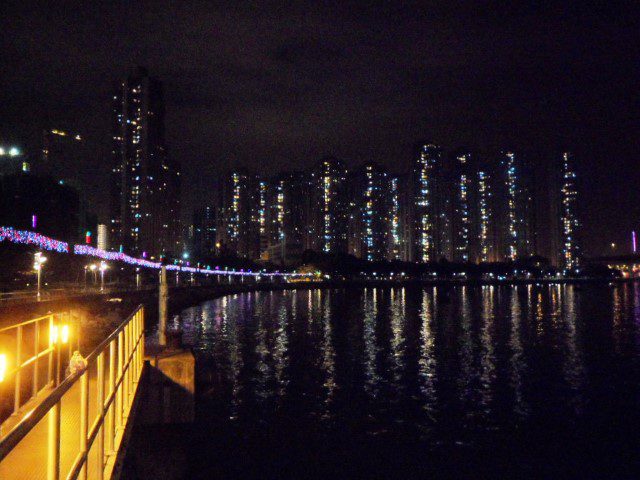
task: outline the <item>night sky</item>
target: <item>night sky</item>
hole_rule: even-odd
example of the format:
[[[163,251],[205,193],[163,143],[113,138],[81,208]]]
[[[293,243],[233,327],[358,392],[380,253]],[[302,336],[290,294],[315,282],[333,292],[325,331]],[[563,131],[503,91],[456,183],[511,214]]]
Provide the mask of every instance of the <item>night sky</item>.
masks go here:
[[[640,26],[637,2],[619,3],[605,2],[597,9],[576,3],[531,2],[528,6],[515,2],[368,2],[368,6],[350,2],[228,2],[59,2],[4,1],[0,9],[0,144],[17,143],[30,153],[39,150],[42,128],[62,128],[84,135],[95,154],[89,165],[96,198],[106,200],[106,176],[110,166],[110,100],[114,84],[138,64],[165,82],[167,141],[170,153],[182,163],[184,212],[211,195],[211,183],[217,171],[242,165],[262,174],[307,167],[329,153],[343,159],[349,167],[373,160],[400,172],[409,168],[414,144],[424,139],[451,149],[464,146],[481,149],[505,147],[524,150],[532,159],[546,158],[564,147],[575,151],[584,209],[585,253],[610,253],[609,242],[617,242],[619,254],[629,249],[630,229],[640,228],[639,181],[639,149]],[[95,210],[103,217],[107,212],[103,205]]]

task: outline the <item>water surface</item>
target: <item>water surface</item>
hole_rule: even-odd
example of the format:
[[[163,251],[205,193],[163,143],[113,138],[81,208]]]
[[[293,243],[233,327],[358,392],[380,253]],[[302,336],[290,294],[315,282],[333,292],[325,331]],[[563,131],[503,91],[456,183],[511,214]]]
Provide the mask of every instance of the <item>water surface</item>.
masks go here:
[[[640,288],[637,284],[611,285],[601,284],[581,287],[566,285],[437,288],[428,287],[345,289],[247,293],[221,298],[182,312],[185,340],[195,348],[197,362],[197,433],[193,438],[193,478],[208,478],[213,474],[233,478],[334,478],[447,477],[468,478],[517,476],[536,478],[638,478],[640,338]]]

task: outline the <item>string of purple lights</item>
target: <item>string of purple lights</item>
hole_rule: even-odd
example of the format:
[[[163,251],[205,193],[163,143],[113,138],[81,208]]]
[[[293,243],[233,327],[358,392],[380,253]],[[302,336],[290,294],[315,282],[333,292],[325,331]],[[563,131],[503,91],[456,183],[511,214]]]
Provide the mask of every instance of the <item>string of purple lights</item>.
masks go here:
[[[69,244],[65,242],[57,240],[51,238],[35,232],[20,230],[16,230],[11,227],[4,227],[0,226],[0,242],[4,241],[8,241],[15,244],[32,245],[36,246],[44,250],[55,251],[61,253],[69,253]]]
[[[69,244],[35,232],[14,229],[13,227],[0,227],[0,242],[5,241],[16,244],[33,245],[44,250],[92,257],[111,262],[121,262],[138,267],[156,269],[163,267],[162,263],[139,258],[132,257],[121,252],[106,251],[87,245],[75,244],[71,250]],[[308,276],[310,274],[278,272],[254,272],[242,269],[238,270],[216,267],[214,269],[194,267],[188,265],[172,264],[167,264],[166,269],[170,271],[177,271],[195,274],[214,275],[223,275],[265,277],[299,277]]]

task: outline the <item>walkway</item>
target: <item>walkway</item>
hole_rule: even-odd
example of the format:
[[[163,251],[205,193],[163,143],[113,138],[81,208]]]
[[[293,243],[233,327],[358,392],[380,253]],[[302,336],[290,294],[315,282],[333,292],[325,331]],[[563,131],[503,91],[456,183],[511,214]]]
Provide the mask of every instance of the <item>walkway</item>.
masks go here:
[[[48,419],[46,415],[38,424],[12,451],[0,464],[0,480],[47,480]],[[80,431],[80,382],[76,382],[63,397],[61,411],[61,440],[60,465],[61,479],[66,477],[74,462],[79,449],[80,439],[78,432]],[[97,392],[97,383],[94,372],[90,372],[89,391],[89,425],[93,424],[96,416],[97,406],[95,401]],[[97,465],[97,448],[90,452],[89,469],[89,478],[95,478],[95,469]],[[12,427],[11,423],[17,422],[9,420],[4,425],[7,431]],[[24,407],[35,406],[32,404]],[[23,407],[23,411],[28,411]]]

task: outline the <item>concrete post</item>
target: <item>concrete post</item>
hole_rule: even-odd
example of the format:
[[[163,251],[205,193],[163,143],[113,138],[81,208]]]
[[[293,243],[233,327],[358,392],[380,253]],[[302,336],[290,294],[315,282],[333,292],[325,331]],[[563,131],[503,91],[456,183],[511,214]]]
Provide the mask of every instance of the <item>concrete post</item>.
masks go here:
[[[168,287],[166,267],[162,266],[160,271],[159,294],[159,316],[158,337],[159,345],[164,346],[166,345],[166,330],[168,315]]]

